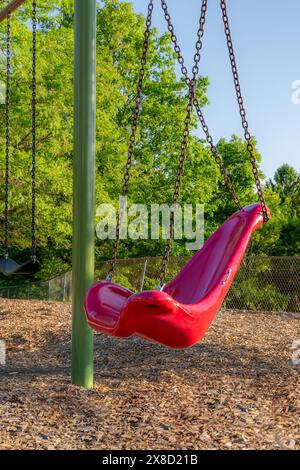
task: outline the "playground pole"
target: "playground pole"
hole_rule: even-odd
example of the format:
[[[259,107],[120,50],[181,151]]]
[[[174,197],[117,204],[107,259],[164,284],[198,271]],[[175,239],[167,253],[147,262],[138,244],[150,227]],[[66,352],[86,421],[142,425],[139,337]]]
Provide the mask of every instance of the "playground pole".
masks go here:
[[[73,308],[72,331],[72,383],[90,389],[93,385],[93,334],[86,321],[83,305],[85,295],[87,290],[94,280],[94,226],[95,192],[95,166],[96,106],[96,17],[96,0],[75,0],[75,26],[74,109],[74,160],[73,235]]]

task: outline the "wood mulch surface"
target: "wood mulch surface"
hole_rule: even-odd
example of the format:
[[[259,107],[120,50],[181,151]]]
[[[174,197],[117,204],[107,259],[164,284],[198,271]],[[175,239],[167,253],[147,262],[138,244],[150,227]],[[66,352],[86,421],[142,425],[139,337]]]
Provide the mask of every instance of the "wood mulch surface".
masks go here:
[[[0,340],[5,340],[7,348],[7,364],[0,366],[0,449],[176,449],[300,449],[300,368],[292,364],[292,343],[300,338],[300,316],[294,315],[235,312],[221,312],[203,341],[193,348],[185,351],[173,351],[135,338],[119,341],[99,335],[95,336],[95,388],[87,392],[70,384],[70,339],[71,307],[67,304],[4,300],[0,302]]]

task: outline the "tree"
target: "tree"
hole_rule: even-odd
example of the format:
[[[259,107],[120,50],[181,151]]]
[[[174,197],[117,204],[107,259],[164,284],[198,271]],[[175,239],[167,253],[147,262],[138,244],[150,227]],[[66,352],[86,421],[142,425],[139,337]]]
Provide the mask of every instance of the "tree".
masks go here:
[[[289,212],[292,217],[294,216],[299,218],[300,214],[300,176],[295,169],[287,164],[283,164],[275,173],[274,177],[274,181],[269,180],[268,185],[270,187],[279,194],[281,200],[281,204],[287,206]]]
[[[37,73],[37,146],[38,150],[37,191],[37,233],[42,269],[40,276],[45,277],[51,276],[57,269],[67,269],[69,265],[72,230],[72,173],[71,169],[72,155],[72,70],[73,30],[62,25],[58,28],[47,27],[47,20],[52,14],[47,1],[41,4],[41,24],[38,32]],[[12,52],[11,115],[11,166],[9,203],[11,256],[21,260],[28,259],[31,233],[30,211],[31,203],[31,49],[30,23],[28,19],[31,7],[25,6],[12,16]],[[4,174],[5,107],[1,106],[0,140],[1,144],[0,156],[1,160],[1,224],[3,228]],[[1,50],[5,49],[5,21],[1,26]],[[1,62],[0,79],[5,81],[5,60]]]
[[[38,162],[37,181],[37,237],[42,268],[38,276],[43,280],[71,268],[72,216],[73,105],[73,0],[40,0],[38,10],[39,20],[37,66],[37,90],[38,94],[37,113]],[[123,179],[130,128],[132,120],[145,24],[145,17],[135,13],[130,3],[117,0],[104,0],[98,3],[97,36],[97,203],[112,203],[117,206]],[[168,33],[160,35],[154,27],[151,38],[140,122],[129,190],[129,201],[146,203],[149,208],[151,203],[171,202],[173,193],[187,100],[187,86],[176,76],[176,60]],[[10,205],[10,235],[11,255],[20,261],[29,257],[30,234],[31,94],[31,56],[30,5],[25,5],[12,15],[13,48],[12,69],[11,123],[12,135]],[[190,139],[181,196],[182,203],[206,203],[206,237],[235,210],[223,186],[222,179],[206,144],[192,132]],[[218,146],[243,202],[253,201],[253,182],[245,144],[234,136],[229,143],[222,139]],[[162,254],[164,242],[149,240],[136,242],[129,240],[121,245],[120,257]],[[3,234],[5,136],[5,107],[0,105],[0,199],[0,229]],[[207,77],[200,77],[197,94],[202,107],[208,104],[206,93],[209,83]],[[111,242],[97,241],[97,259],[106,259],[110,256]],[[0,48],[5,51],[5,22],[0,25]],[[186,254],[183,242],[174,243],[173,254]],[[5,81],[5,53],[0,61],[0,80]],[[199,125],[194,115],[193,129]],[[0,0],[0,8],[7,2]]]
[[[300,176],[295,169],[287,164],[284,164],[275,172],[274,179],[270,179],[267,183],[268,192],[272,194],[276,195],[276,205],[273,210],[274,213],[273,218],[277,214],[277,229],[276,231],[277,241],[269,247],[268,254],[286,256],[286,255],[295,256],[300,254],[299,234],[300,230]],[[278,219],[278,212],[280,216]]]
[[[37,76],[38,105],[37,112],[38,165],[37,178],[37,235],[42,268],[39,277],[46,278],[56,274],[61,270],[70,268],[71,258],[72,220],[73,101],[73,2],[64,0],[39,2],[39,27],[38,31]],[[97,86],[97,202],[117,202],[123,175],[129,131],[132,116],[144,29],[144,17],[135,14],[129,3],[108,0],[98,5]],[[162,199],[164,187],[170,200],[177,163],[179,144],[186,102],[186,88],[183,82],[178,82],[175,72],[175,60],[167,34],[160,36],[154,28],[149,55],[149,65],[145,87],[143,111],[135,157],[130,194],[131,200],[144,200],[148,203]],[[25,5],[12,15],[13,46],[11,104],[11,181],[9,198],[10,210],[10,236],[11,256],[21,261],[29,256],[30,234],[30,223],[31,107],[31,35],[29,18],[30,6]],[[3,230],[5,138],[5,107],[1,106],[0,140],[1,176],[1,215],[0,222]],[[199,89],[202,104],[206,104],[205,92],[208,82],[204,77],[200,82]],[[0,25],[0,48],[5,51],[5,22]],[[5,53],[0,66],[0,79],[5,82]],[[108,255],[106,243],[99,245],[99,254],[102,258]],[[122,253],[127,256],[134,253],[130,245]],[[6,3],[1,0],[0,8]]]
[[[247,150],[247,145],[242,139],[235,135],[233,135],[229,142],[222,138],[218,143],[217,148],[218,152],[222,157],[227,171],[233,184],[233,186],[243,206],[248,205],[255,202],[257,198],[255,194],[254,179],[251,165],[249,159],[249,154]],[[212,214],[215,226],[215,228],[226,220],[237,208],[228,189],[224,184],[223,178],[220,176],[218,190],[211,201],[215,201],[216,208]],[[259,165],[261,158],[256,148],[257,143],[253,137],[252,141],[254,149],[254,154]],[[261,171],[260,176],[263,180],[264,176]]]

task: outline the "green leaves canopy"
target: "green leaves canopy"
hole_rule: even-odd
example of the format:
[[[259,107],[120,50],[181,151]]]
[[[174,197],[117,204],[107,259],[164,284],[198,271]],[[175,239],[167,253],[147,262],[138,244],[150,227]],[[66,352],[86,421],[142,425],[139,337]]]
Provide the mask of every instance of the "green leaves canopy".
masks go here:
[[[48,278],[71,267],[72,215],[73,102],[73,0],[40,1],[38,5],[39,24],[38,37],[37,74],[38,107],[37,112],[38,132],[37,211],[37,235],[42,268],[40,278]],[[135,14],[130,3],[116,0],[106,0],[98,4],[97,41],[97,204],[111,202],[117,205],[122,182],[139,68],[145,21],[143,16]],[[138,137],[129,193],[130,201],[144,204],[171,202],[178,159],[187,99],[186,85],[176,75],[176,62],[168,34],[159,35],[154,27],[152,36]],[[29,256],[30,231],[31,99],[31,52],[30,5],[25,5],[12,15],[13,46],[11,112],[11,134],[10,236],[11,256],[21,261]],[[222,179],[206,144],[193,132],[190,140],[182,193],[182,202],[193,204],[205,202],[207,236],[235,210],[222,182]],[[235,135],[230,142],[220,140],[218,147],[243,203],[247,204],[256,200],[248,157],[244,143]],[[123,242],[120,255],[124,257],[151,255],[159,255],[163,250],[163,241]],[[0,230],[3,234],[5,156],[5,106],[0,104]],[[5,82],[5,21],[0,26],[0,80]],[[204,107],[208,102],[206,94],[209,83],[207,77],[200,77],[197,96]],[[284,204],[279,189],[279,182],[275,179],[274,187],[269,186],[269,195],[275,210],[277,203]],[[107,259],[110,255],[110,242],[97,242],[97,259]],[[184,254],[184,245],[176,242],[173,253]],[[280,238],[281,217],[278,218],[278,235],[272,242],[275,248]],[[266,229],[266,237],[273,238],[273,232]],[[2,0],[0,4],[1,9],[7,2]],[[194,117],[194,131],[198,122]],[[267,242],[262,249],[267,252]]]

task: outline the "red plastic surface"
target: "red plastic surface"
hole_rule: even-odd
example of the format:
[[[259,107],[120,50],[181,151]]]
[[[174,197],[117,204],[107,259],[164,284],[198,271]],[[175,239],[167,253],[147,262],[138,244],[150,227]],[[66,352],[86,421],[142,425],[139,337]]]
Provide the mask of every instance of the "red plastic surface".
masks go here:
[[[174,279],[164,287],[163,291],[147,291],[136,294],[121,286],[111,282],[99,282],[93,285],[88,292],[85,301],[85,309],[88,323],[95,330],[116,337],[122,338],[137,335],[149,340],[177,349],[189,347],[195,344],[204,336],[221,306],[238,270],[252,235],[263,223],[260,204],[253,204],[234,214],[214,233]]]

